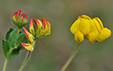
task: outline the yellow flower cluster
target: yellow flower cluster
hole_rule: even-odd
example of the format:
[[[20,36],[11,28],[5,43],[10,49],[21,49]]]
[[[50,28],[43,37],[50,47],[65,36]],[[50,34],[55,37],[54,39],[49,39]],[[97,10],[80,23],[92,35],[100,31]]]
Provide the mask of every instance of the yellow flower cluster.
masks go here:
[[[94,43],[95,41],[100,42],[104,41],[106,39],[111,36],[111,32],[108,28],[104,28],[102,23],[100,19],[97,17],[91,19],[90,17],[86,15],[81,15],[83,16],[79,16],[77,20],[73,23],[70,29],[70,30],[75,36],[75,40],[79,43],[81,43],[84,39],[84,38],[88,39],[90,43]]]

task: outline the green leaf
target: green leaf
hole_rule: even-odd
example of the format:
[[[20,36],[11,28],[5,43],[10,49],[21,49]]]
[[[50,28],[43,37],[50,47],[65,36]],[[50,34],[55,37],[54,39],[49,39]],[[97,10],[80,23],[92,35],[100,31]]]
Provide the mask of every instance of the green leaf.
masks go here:
[[[25,35],[24,33],[24,36],[22,37],[24,37],[22,41],[21,42],[27,43],[28,41],[28,40]],[[24,48],[20,43],[18,47],[18,48],[23,49],[24,49]]]
[[[10,28],[8,32],[6,34],[6,41],[8,41],[10,33],[15,29],[11,28]]]
[[[19,46],[19,45],[25,37],[26,36],[22,33],[20,34],[19,35],[17,40],[17,44],[15,45]]]
[[[8,42],[3,40],[2,41],[2,46],[5,57],[7,58],[7,53],[8,55],[9,49]]]
[[[16,47],[16,43],[18,38],[18,33],[19,33],[17,29],[15,30],[14,30],[10,33],[9,42],[9,47],[11,48],[15,48]]]
[[[6,34],[6,41],[2,40],[2,46],[5,57],[9,60],[14,57],[18,55],[21,49],[23,49],[23,45],[22,47],[21,42],[27,43],[28,40],[27,39],[24,33],[18,31],[17,29],[15,30],[11,28],[10,28],[8,32]]]
[[[14,49],[11,53],[9,57],[7,59],[9,60],[18,55],[20,50],[20,48],[16,48],[18,49]]]

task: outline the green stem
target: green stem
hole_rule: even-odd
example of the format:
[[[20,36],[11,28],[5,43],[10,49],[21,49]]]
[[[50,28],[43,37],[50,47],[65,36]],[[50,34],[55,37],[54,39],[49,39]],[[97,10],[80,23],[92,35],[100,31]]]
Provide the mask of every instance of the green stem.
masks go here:
[[[79,42],[76,47],[69,58],[61,69],[60,71],[64,71],[68,66],[78,51],[80,44]]]
[[[27,56],[26,54],[26,58],[24,62],[19,70],[20,71],[22,71],[30,57],[31,53],[31,51],[28,51]]]
[[[7,56],[7,57],[4,63],[3,70],[4,71],[6,71],[7,64],[8,62],[8,58],[9,58],[11,53],[13,50],[13,48],[11,48],[8,53]]]
[[[8,59],[6,59],[4,63],[3,70],[1,71],[6,71],[7,63],[8,63]]]

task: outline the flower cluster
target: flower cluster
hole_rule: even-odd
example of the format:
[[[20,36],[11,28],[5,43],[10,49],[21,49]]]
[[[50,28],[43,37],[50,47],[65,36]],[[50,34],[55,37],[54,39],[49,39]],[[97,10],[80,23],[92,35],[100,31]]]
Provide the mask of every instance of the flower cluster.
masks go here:
[[[29,32],[23,27],[26,37],[29,41],[29,43],[22,43],[24,42],[21,43],[24,48],[29,51],[33,51],[34,50],[35,40],[39,38],[41,38],[39,37],[46,35],[44,36],[49,35],[50,35],[51,31],[51,26],[49,22],[44,18],[42,18],[42,22],[38,19],[34,19],[35,25],[33,25],[33,19],[30,20],[29,28]],[[36,26],[36,28],[33,27]]]
[[[75,40],[79,43],[81,43],[84,39],[84,38],[88,39],[90,43],[94,43],[95,41],[100,42],[104,41],[106,39],[111,36],[111,31],[107,28],[103,27],[103,25],[100,19],[97,17],[91,19],[90,17],[86,15],[83,15],[79,17],[78,18],[72,25],[70,29],[70,30],[75,36]]]
[[[28,15],[27,14],[25,15],[25,12],[24,12],[21,14],[21,10],[19,10],[14,13],[12,17],[12,21],[16,26],[18,26],[18,28],[21,28],[27,24],[27,21],[28,21]],[[21,15],[20,14],[21,14]]]

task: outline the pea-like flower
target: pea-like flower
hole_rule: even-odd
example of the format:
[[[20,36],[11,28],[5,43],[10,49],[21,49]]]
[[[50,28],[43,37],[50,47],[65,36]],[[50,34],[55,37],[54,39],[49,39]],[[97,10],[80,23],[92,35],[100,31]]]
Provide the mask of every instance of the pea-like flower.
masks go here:
[[[24,48],[29,51],[33,51],[34,49],[34,47],[36,39],[37,39],[43,36],[50,35],[51,31],[51,26],[49,22],[44,18],[42,18],[42,22],[38,19],[34,19],[35,23],[35,25],[33,25],[33,19],[31,18],[29,26],[29,32],[23,27],[26,37],[29,41],[29,43],[22,43],[24,42],[21,43]],[[36,28],[33,27],[36,26]]]
[[[21,10],[19,10],[15,12],[12,17],[12,21],[14,24],[20,28],[21,28],[27,24],[28,19],[28,15],[27,14],[25,15],[24,11],[21,15]]]
[[[111,36],[111,32],[108,28],[104,28],[102,23],[100,19],[96,17],[93,19],[92,19],[95,25],[96,29],[95,33],[96,31],[95,36],[97,34],[96,38],[95,41],[101,42],[110,37]],[[92,37],[91,35],[90,37]],[[97,33],[97,32],[98,32],[99,33]]]
[[[96,17],[97,18],[92,19],[88,16],[87,15],[83,15],[79,17],[78,18],[72,25],[70,29],[70,30],[75,36],[75,40],[79,43],[81,43],[84,39],[84,38],[88,39],[90,43],[94,43],[96,41],[101,42],[105,40],[106,39],[111,36],[111,31],[109,29],[105,28],[103,28],[103,25],[100,19]]]

